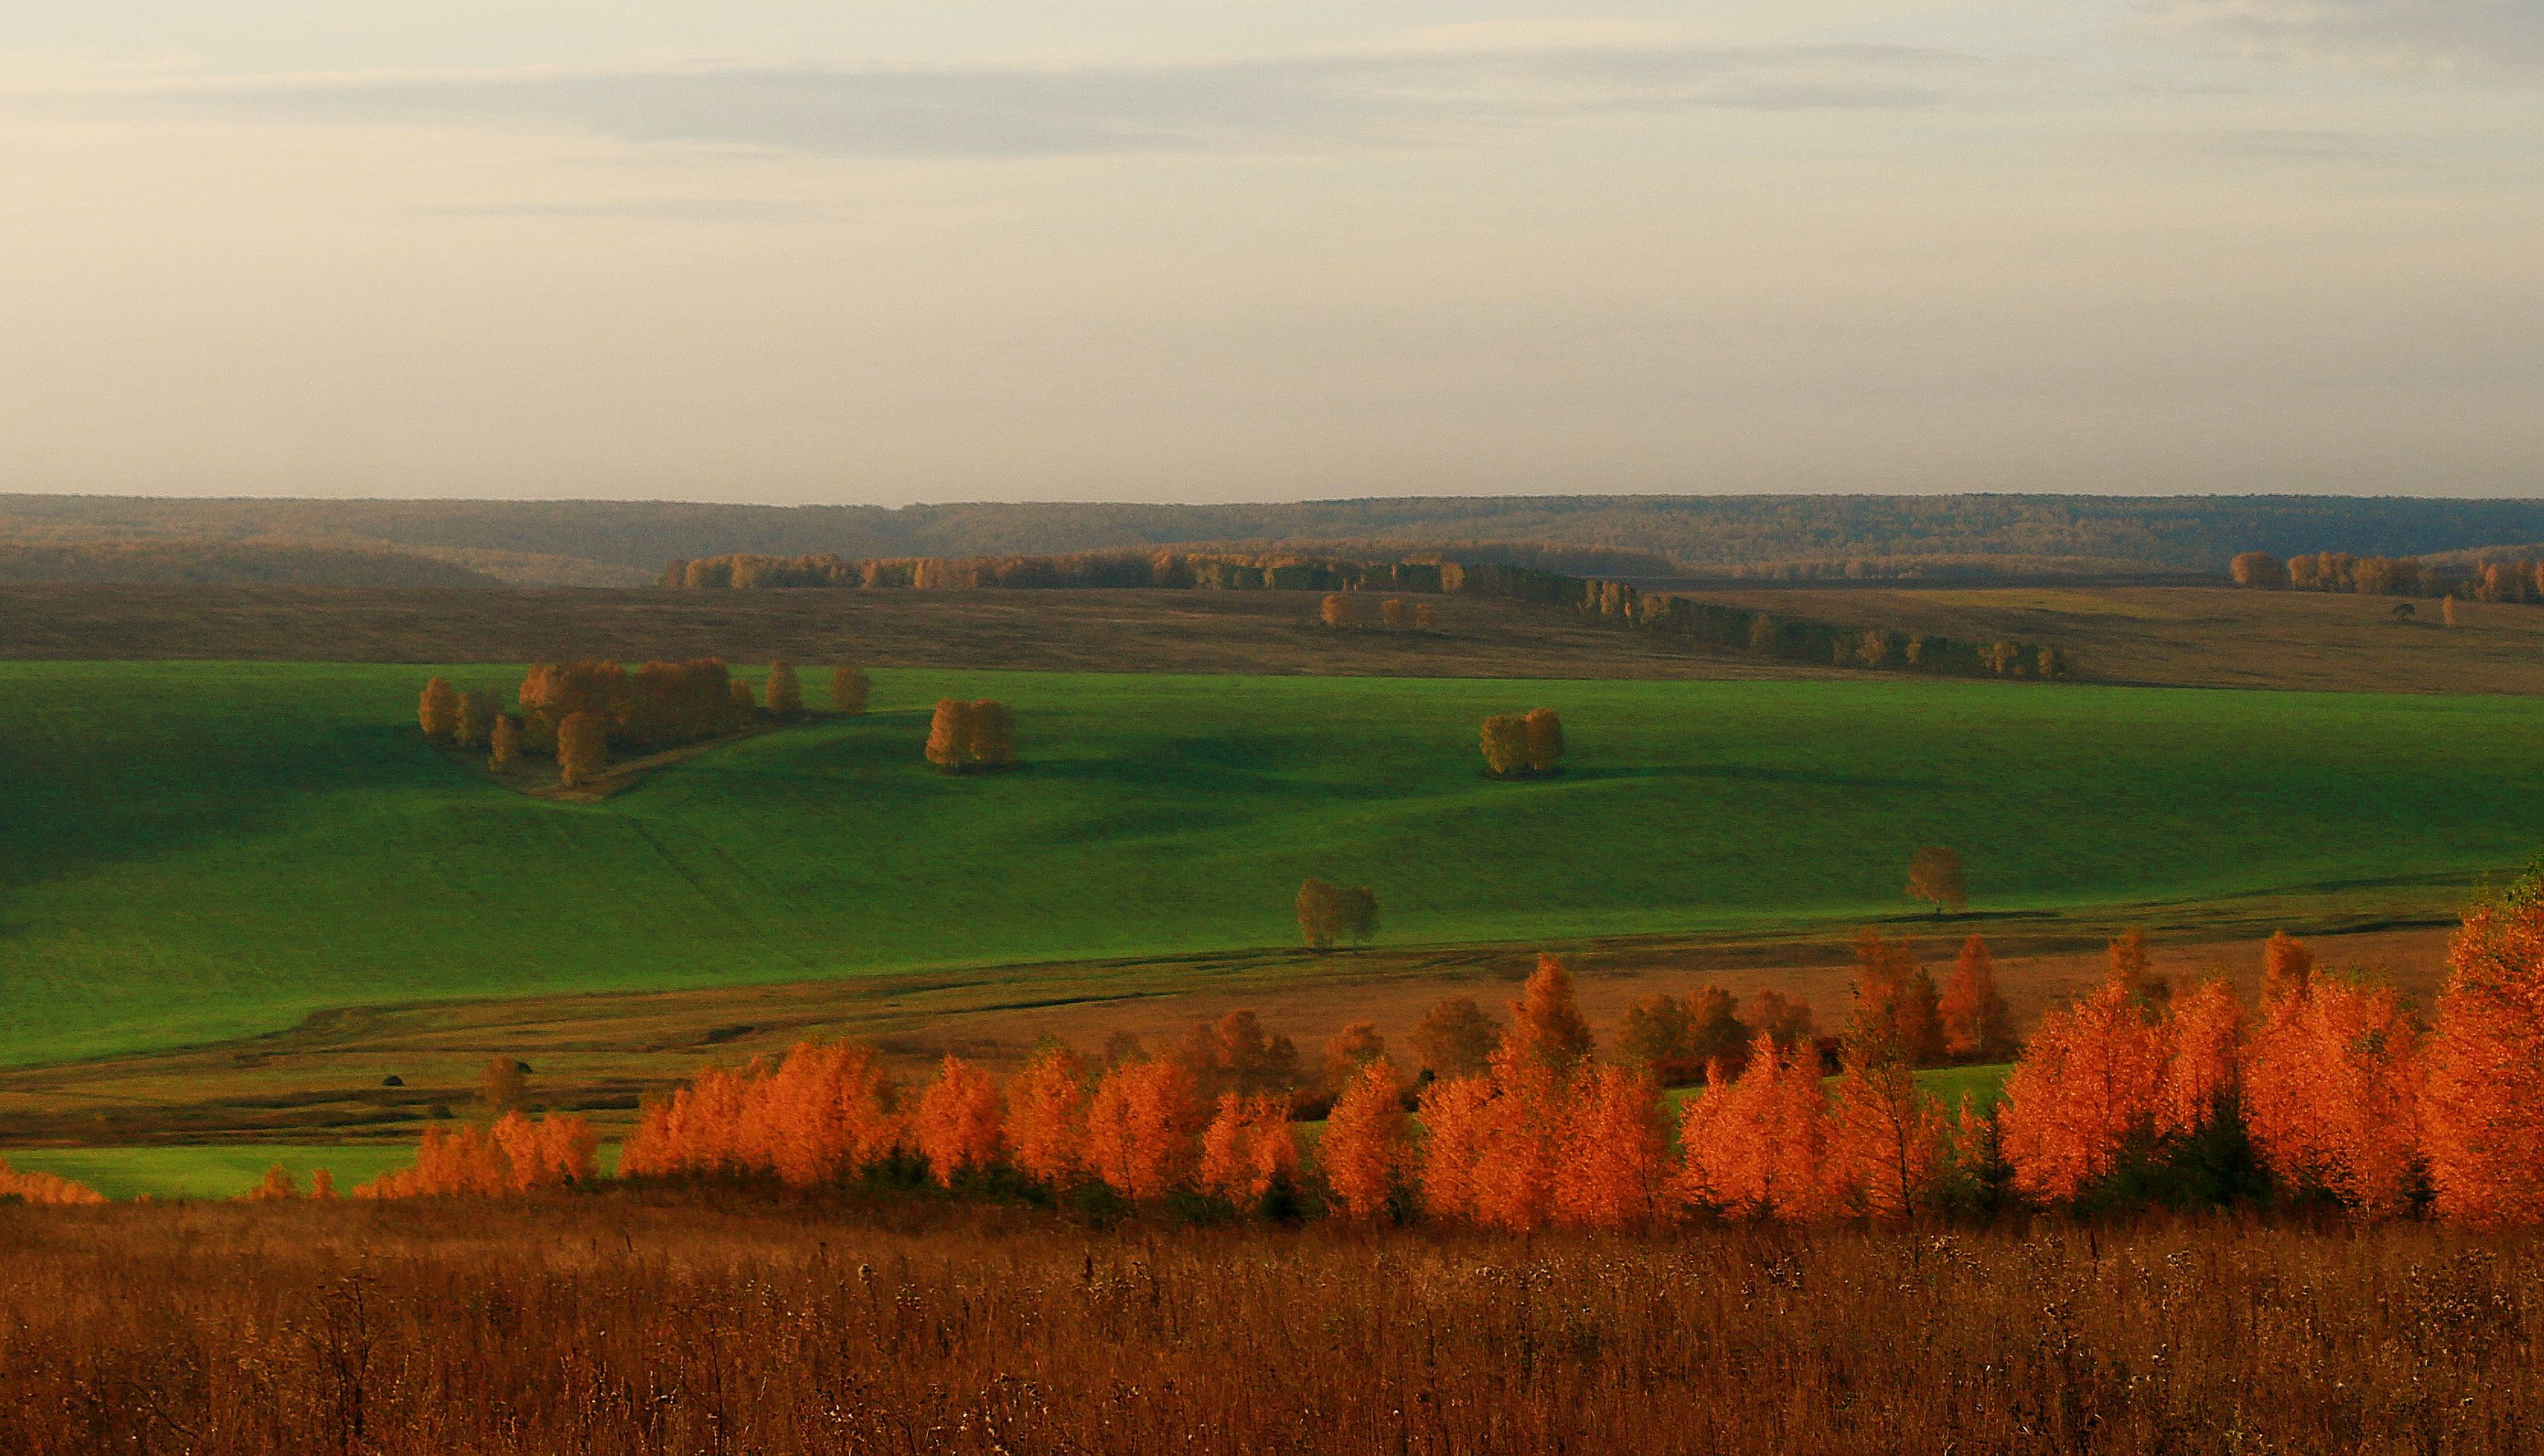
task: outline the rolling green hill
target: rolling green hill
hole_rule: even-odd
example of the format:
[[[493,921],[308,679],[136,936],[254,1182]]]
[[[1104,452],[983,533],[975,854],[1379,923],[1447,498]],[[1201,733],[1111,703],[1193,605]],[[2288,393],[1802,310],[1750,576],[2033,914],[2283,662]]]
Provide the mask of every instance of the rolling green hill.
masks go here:
[[[1554,682],[897,671],[880,673],[874,715],[730,744],[596,806],[546,804],[492,785],[426,748],[412,725],[418,666],[20,662],[0,669],[0,1060],[22,1063],[274,1030],[325,1006],[445,996],[792,979],[874,970],[1277,945],[1296,936],[1288,902],[1304,875],[1373,885],[1391,941],[1507,940],[1785,925],[1826,928],[1911,909],[1897,891],[1912,847],[1942,841],[1962,850],[1978,910],[2059,910],[2335,892],[2442,910],[2460,885],[2522,859],[2544,792],[2544,713],[2521,699],[2239,693],[1926,682]],[[992,779],[940,779],[919,760],[927,704],[945,692],[1003,697],[1018,711],[1028,767]],[[1478,718],[1543,703],[1565,715],[1574,765],[1554,781],[1505,784],[1481,778],[1473,745]],[[514,668],[441,668],[464,685],[510,685]]]

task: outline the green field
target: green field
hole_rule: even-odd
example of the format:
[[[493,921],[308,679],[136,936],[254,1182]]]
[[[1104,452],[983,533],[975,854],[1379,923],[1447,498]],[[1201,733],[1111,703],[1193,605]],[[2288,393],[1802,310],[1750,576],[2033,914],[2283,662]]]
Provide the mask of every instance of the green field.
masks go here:
[[[891,969],[1281,945],[1296,937],[1289,901],[1304,875],[1373,885],[1391,942],[1432,943],[1762,927],[1830,928],[1910,909],[1897,890],[1914,845],[1958,846],[1980,910],[2078,910],[2310,894],[2402,896],[2441,910],[2454,887],[2522,860],[2544,793],[2544,712],[2518,698],[2282,694],[1898,681],[1752,682],[1501,681],[895,671],[879,672],[875,714],[721,747],[599,805],[552,805],[493,785],[422,744],[411,712],[426,667],[273,664],[0,663],[0,1061],[22,1063],[268,1032],[327,1006],[437,997],[785,980]],[[1003,697],[1017,710],[1027,767],[995,778],[940,778],[919,760],[927,704],[946,692]],[[1550,782],[1490,783],[1478,771],[1473,728],[1482,715],[1544,704],[1564,714],[1572,766]],[[465,686],[509,686],[516,669],[439,668]]]

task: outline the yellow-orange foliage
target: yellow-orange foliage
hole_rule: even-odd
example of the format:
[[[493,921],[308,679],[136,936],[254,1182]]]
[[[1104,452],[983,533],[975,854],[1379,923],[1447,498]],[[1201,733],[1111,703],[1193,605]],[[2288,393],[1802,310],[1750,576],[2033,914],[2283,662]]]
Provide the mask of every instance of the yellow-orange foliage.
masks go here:
[[[1329,1095],[1340,1097],[1355,1083],[1366,1065],[1386,1056],[1386,1042],[1374,1024],[1366,1021],[1352,1023],[1327,1040],[1320,1053],[1319,1083]]]
[[[331,1201],[337,1197],[332,1172],[328,1168],[320,1167],[312,1170],[308,1197],[314,1201]]]
[[[758,1062],[740,1073],[709,1066],[668,1099],[650,1101],[622,1151],[620,1173],[629,1177],[692,1177],[736,1173],[771,1173],[791,1187],[812,1187],[862,1174],[904,1147],[907,1135],[891,1084],[872,1048],[857,1042],[807,1042],[797,1044],[773,1070]]]
[[[1355,616],[1355,604],[1350,596],[1344,593],[1329,593],[1321,599],[1319,611],[1320,619],[1327,628],[1340,629],[1351,626]]]
[[[587,784],[605,769],[609,761],[605,726],[599,718],[591,713],[576,713],[565,718],[558,728],[558,757],[562,782],[569,787]]]
[[[385,1199],[424,1196],[500,1196],[590,1182],[596,1174],[596,1135],[582,1115],[550,1113],[534,1122],[518,1111],[508,1114],[490,1129],[468,1125],[451,1132],[437,1126],[426,1127],[414,1166],[390,1172],[353,1190],[357,1198]]]
[[[913,1133],[917,1150],[940,1185],[950,1187],[961,1173],[988,1171],[1002,1155],[1004,1110],[997,1086],[990,1076],[949,1054],[942,1062],[937,1079],[922,1094],[914,1118]]]
[[[1953,972],[1945,985],[1937,1007],[1944,1053],[1957,1059],[1991,1061],[2011,1055],[2015,1047],[2010,1014],[1994,977],[1992,956],[1983,938],[1972,934],[1960,948]]]
[[[299,1195],[295,1181],[280,1163],[271,1164],[259,1183],[240,1197],[246,1201],[279,1201],[296,1199]]]
[[[2266,1165],[2291,1187],[2328,1192],[2359,1216],[2388,1216],[2406,1208],[2418,1176],[2419,1111],[2424,1071],[2418,1027],[2394,990],[2317,978],[2304,994],[2285,996],[2266,1007],[2245,1073],[2243,1090],[2248,1127]]]
[[[492,694],[474,690],[461,693],[452,740],[457,746],[479,748],[488,746],[494,723],[501,716]]]
[[[2170,994],[2169,984],[2151,971],[2148,942],[2143,928],[2131,927],[2109,940],[2107,948],[2110,978],[2125,988],[2130,998],[2142,1006],[2159,1006]]]
[[[1523,720],[1527,765],[1533,773],[1551,774],[1559,765],[1567,746],[1559,716],[1551,708],[1540,708],[1529,713]]]
[[[790,722],[801,717],[803,713],[802,689],[798,675],[789,662],[779,659],[769,663],[765,694],[766,707],[771,716],[782,722]]]
[[[498,771],[513,766],[518,759],[521,749],[521,723],[517,717],[506,713],[497,716],[490,733],[490,765]]]
[[[1918,1089],[1908,1066],[1896,1061],[1869,1064],[1851,1061],[1838,1081],[1830,1122],[1827,1169],[1834,1195],[1856,1212],[1886,1219],[1906,1218],[1929,1201],[1942,1164],[1946,1127],[1940,1109]]]
[[[2132,1139],[2151,1135],[2167,1060],[2162,1031],[2146,1019],[2128,981],[2116,975],[2083,1003],[2046,1013],[2007,1083],[2000,1120],[2004,1154],[2012,1167],[2016,1188],[2035,1198],[2067,1201],[2115,1170]]]
[[[1829,1215],[1837,1208],[1826,1170],[1830,1114],[1814,1052],[1789,1053],[1763,1032],[1752,1043],[1748,1067],[1736,1078],[1709,1079],[1706,1091],[1685,1107],[1681,1131],[1684,1160],[1672,1192],[1684,1204],[1709,1208],[1729,1217],[1803,1222]]]
[[[1369,1220],[1382,1215],[1410,1163],[1409,1124],[1402,1107],[1397,1073],[1383,1054],[1363,1064],[1334,1103],[1315,1159],[1334,1200],[1350,1218]]]
[[[1479,1134],[1471,1174],[1471,1218],[1482,1226],[1525,1233],[1545,1227],[1553,1217],[1556,1175],[1563,1152],[1564,1118],[1569,1107],[1568,1076],[1523,1055],[1511,1039],[1494,1056],[1490,1097],[1479,1112]]]
[[[1003,702],[982,699],[969,704],[966,746],[969,763],[983,767],[1001,767],[1014,764],[1018,755],[1013,715]]]
[[[2168,1063],[2159,1092],[2155,1130],[2170,1136],[2186,1136],[2198,1131],[2240,1101],[2241,1071],[2245,1056],[2246,1020],[2243,1005],[2224,981],[2212,979],[2200,983],[2172,1003],[2168,1020]]]
[[[1528,733],[1525,720],[1519,715],[1497,715],[1484,719],[1480,730],[1480,745],[1488,773],[1496,777],[1505,777],[1521,773],[1528,765]]]
[[[21,1172],[11,1167],[4,1158],[0,1158],[0,1198],[15,1198],[30,1204],[46,1205],[72,1205],[101,1204],[108,1201],[102,1194],[84,1185],[44,1172]]]
[[[1858,968],[1854,984],[1854,1002],[1846,1038],[1853,1053],[1868,1062],[1899,1061],[1915,1067],[1935,1059],[1944,1051],[1936,989],[1908,941],[1886,942],[1871,926],[1861,929],[1855,947]]]
[[[1562,1077],[1589,1055],[1593,1044],[1591,1030],[1578,1011],[1570,975],[1562,958],[1551,953],[1540,953],[1537,967],[1525,985],[1522,996],[1512,1003],[1512,1024],[1500,1054],[1504,1061],[1531,1063]]]
[[[1133,1201],[1152,1201],[1190,1182],[1197,1151],[1195,1141],[1203,1118],[1186,1071],[1172,1060],[1130,1063],[1108,1071],[1098,1083],[1088,1107],[1086,1156],[1090,1171],[1116,1192]]]
[[[457,690],[444,679],[437,676],[429,679],[419,699],[419,723],[424,735],[435,742],[450,742],[457,730],[461,700]]]
[[[1558,1158],[1552,1187],[1552,1212],[1557,1223],[1573,1227],[1620,1229],[1644,1227],[1655,1218],[1667,1177],[1667,1133],[1657,1081],[1638,1069],[1608,1065],[1584,1071],[1569,1088],[1558,1130]]]
[[[966,761],[970,737],[969,725],[970,703],[949,698],[939,700],[934,709],[929,734],[923,749],[926,761],[945,771],[959,770]]]
[[[2428,1163],[2437,1208],[2446,1218],[2477,1227],[2544,1224],[2544,892],[2532,879],[2521,881],[2502,902],[2475,907],[2449,948],[2450,974],[2437,1003],[2437,1026],[2425,1108]]]
[[[1289,1121],[1289,1097],[1281,1094],[1242,1095],[1232,1092],[1221,1096],[1216,1112],[1203,1136],[1198,1177],[1202,1190],[1244,1207],[1260,1202],[1280,1178],[1296,1179],[1300,1153]]]
[[[1488,1132],[1486,1113],[1494,1095],[1490,1081],[1480,1076],[1436,1080],[1422,1091],[1417,1109],[1422,1130],[1419,1173],[1423,1208],[1434,1218],[1453,1220],[1471,1217],[1475,1209],[1475,1170]]]
[[[833,711],[848,715],[861,715],[866,712],[871,692],[871,678],[853,664],[841,664],[834,668],[832,677],[831,704]]]
[[[1050,1046],[1036,1053],[1008,1082],[1006,1133],[1015,1167],[1028,1177],[1048,1186],[1063,1187],[1076,1179],[1085,1168],[1084,1153],[1089,1089],[1083,1060],[1065,1046]]]

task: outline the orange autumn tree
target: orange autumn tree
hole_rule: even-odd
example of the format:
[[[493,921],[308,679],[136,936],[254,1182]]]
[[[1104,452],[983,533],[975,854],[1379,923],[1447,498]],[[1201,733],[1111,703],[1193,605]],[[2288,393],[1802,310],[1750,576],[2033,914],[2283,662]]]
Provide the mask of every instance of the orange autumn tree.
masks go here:
[[[912,1137],[915,1148],[940,1186],[951,1188],[959,1176],[987,1172],[1004,1153],[1004,1110],[998,1087],[989,1075],[949,1054],[942,1061],[937,1079],[922,1093],[912,1120]]]
[[[390,1172],[352,1190],[357,1198],[377,1199],[439,1196],[506,1196],[589,1183],[597,1177],[597,1136],[581,1114],[549,1113],[535,1120],[515,1111],[490,1127],[463,1126],[453,1131],[430,1124],[424,1131],[414,1165]]]
[[[1088,1107],[1085,1154],[1090,1172],[1119,1195],[1134,1202],[1152,1202],[1190,1183],[1198,1151],[1195,1144],[1204,1119],[1187,1072],[1173,1060],[1126,1063],[1107,1072],[1096,1086]]]
[[[1800,1223],[1827,1216],[1836,1209],[1826,1169],[1830,1114],[1814,1051],[1788,1049],[1762,1032],[1751,1045],[1747,1068],[1737,1077],[1710,1077],[1704,1092],[1686,1105],[1680,1128],[1684,1162],[1670,1189],[1678,1202],[1738,1219],[1773,1219]]]
[[[1348,1217],[1368,1222],[1387,1211],[1411,1164],[1410,1130],[1395,1070],[1382,1053],[1361,1065],[1335,1102],[1316,1149],[1316,1163],[1332,1198]]]
[[[1422,1132],[1418,1173],[1422,1207],[1432,1218],[1447,1220],[1472,1218],[1476,1207],[1475,1170],[1488,1134],[1486,1112],[1494,1094],[1490,1083],[1483,1075],[1436,1080],[1422,1091],[1417,1110]]]
[[[1828,1122],[1827,1175],[1832,1195],[1851,1211],[1882,1219],[1908,1218],[1931,1201],[1944,1159],[1947,1127],[1939,1108],[1917,1087],[1910,1067],[1898,1060],[1871,1062],[1851,1055],[1838,1082]]]
[[[2283,996],[2266,1007],[2244,1073],[2244,1102],[2252,1139],[2272,1174],[2294,1189],[2327,1194],[2360,1217],[2390,1216],[2406,1210],[2420,1178],[2419,1111],[2424,1073],[2419,1027],[2395,990],[2316,976],[2303,993]]]
[[[1496,715],[1483,720],[1478,738],[1488,775],[1497,778],[1516,777],[1526,772],[1528,764],[1528,731],[1525,720],[1519,715]]]
[[[1957,852],[1947,846],[1923,846],[1912,853],[1905,891],[1909,897],[1931,902],[1939,915],[1948,911],[1956,915],[1966,906],[1967,896],[1964,872]]]
[[[1386,1056],[1386,1042],[1374,1024],[1364,1021],[1349,1024],[1323,1044],[1319,1057],[1318,1085],[1328,1095],[1338,1099],[1354,1085],[1367,1065]]]
[[[1541,952],[1536,968],[1511,1006],[1512,1024],[1502,1045],[1505,1059],[1540,1067],[1560,1077],[1566,1076],[1589,1055],[1593,1045],[1592,1032],[1578,1010],[1568,966],[1559,955]]]
[[[2170,995],[2169,982],[2151,971],[2148,940],[2142,927],[2130,927],[2108,941],[2107,949],[2110,979],[2123,987],[2129,999],[2142,1007],[2159,1007]]]
[[[1301,1158],[1289,1119],[1290,1100],[1285,1094],[1242,1094],[1232,1092],[1221,1095],[1214,1117],[1203,1133],[1197,1177],[1201,1190],[1244,1208],[1261,1203],[1278,1182],[1295,1181]]]
[[[1552,1211],[1555,1222],[1570,1227],[1614,1229],[1638,1228],[1651,1223],[1658,1213],[1667,1177],[1668,1130],[1663,1118],[1658,1083],[1643,1070],[1608,1064],[1584,1071],[1570,1086],[1557,1131],[1558,1159],[1552,1185]]]
[[[445,743],[452,741],[457,731],[461,701],[458,691],[446,679],[437,676],[429,679],[419,699],[419,722],[422,732],[431,742]]]
[[[2168,1137],[2188,1137],[2225,1118],[2242,1118],[2243,1068],[2247,1057],[2247,1022],[2243,1006],[2225,981],[2210,978],[2174,1000],[2168,1015],[2168,1062],[2159,1088],[2156,1130]]]
[[[1417,1068],[1431,1072],[1436,1079],[1454,1079],[1480,1076],[1487,1068],[1491,1052],[1501,1039],[1502,1028],[1470,997],[1452,997],[1433,1005],[1409,1036]]]
[[[2449,947],[2450,972],[2439,997],[2425,1108],[2427,1158],[2437,1210],[2449,1220],[2480,1228],[2544,1224],[2544,867],[2530,869],[2501,899],[2473,907]]]
[[[1857,964],[1853,1007],[1845,1038],[1849,1048],[1869,1062],[1900,1061],[1914,1067],[1939,1059],[1944,1048],[1937,994],[1931,976],[1919,963],[1908,941],[1887,942],[1871,927],[1861,929],[1854,946]]]
[[[2069,1202],[2118,1169],[2125,1153],[2152,1138],[2167,1056],[2162,1029],[2149,1020],[2129,981],[2116,973],[2092,995],[2073,1007],[2047,1012],[2007,1083],[1999,1122],[2004,1156],[2011,1165],[2015,1188],[2035,1199]]]
[[[109,1199],[91,1188],[47,1172],[23,1172],[11,1167],[4,1158],[0,1158],[0,1199],[14,1198],[32,1205],[85,1205],[106,1203]]]
[[[1530,773],[1549,776],[1558,769],[1566,747],[1564,731],[1558,715],[1551,708],[1539,708],[1526,715],[1522,721],[1525,742],[1526,761]]]
[[[588,784],[604,770],[609,762],[605,726],[597,716],[590,713],[576,713],[566,717],[558,727],[558,758],[562,783],[569,787]]]
[[[1937,1010],[1944,1054],[1956,1060],[1990,1062],[2009,1059],[2016,1047],[2010,1015],[1995,978],[1992,956],[1983,938],[1972,934],[1960,947],[1954,969],[1942,991]]]
[[[668,1099],[649,1100],[621,1153],[620,1172],[625,1177],[709,1177],[736,1174],[772,1174],[790,1187],[812,1187],[860,1176],[899,1153],[909,1138],[893,1085],[872,1048],[854,1041],[798,1043],[774,1069],[759,1061],[739,1072],[709,1066]]]
[[[284,1201],[296,1199],[299,1195],[296,1184],[287,1169],[278,1162],[270,1166],[259,1183],[239,1197],[243,1201]]]
[[[1053,1044],[1038,1050],[1007,1082],[1005,1132],[1015,1167],[1030,1179],[1054,1188],[1070,1186],[1085,1171],[1086,1111],[1091,1089],[1083,1060],[1065,1045]]]
[[[865,714],[873,686],[869,676],[853,664],[839,664],[833,669],[831,692],[831,705],[834,712],[852,716]]]
[[[803,717],[803,700],[800,679],[792,665],[781,658],[769,663],[765,691],[765,703],[768,713],[779,722],[792,722]]]

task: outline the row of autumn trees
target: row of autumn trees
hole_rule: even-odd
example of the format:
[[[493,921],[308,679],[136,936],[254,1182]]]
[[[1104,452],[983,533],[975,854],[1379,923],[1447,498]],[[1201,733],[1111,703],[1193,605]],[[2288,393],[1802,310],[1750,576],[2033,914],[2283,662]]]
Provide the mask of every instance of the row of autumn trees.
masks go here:
[[[790,723],[807,717],[800,678],[789,662],[771,661],[762,687],[736,675],[718,658],[679,662],[650,661],[634,669],[604,659],[532,664],[517,693],[517,711],[506,712],[492,692],[459,690],[438,675],[428,680],[419,700],[419,725],[427,739],[448,747],[485,751],[494,770],[510,769],[525,755],[554,756],[567,786],[588,782],[607,767],[612,749],[651,752],[738,732],[763,722]],[[832,672],[832,711],[851,715],[865,712],[871,680],[854,665],[840,665]]]
[[[1433,630],[1437,623],[1436,609],[1431,602],[1391,595],[1378,600],[1378,620],[1389,630]],[[1365,604],[1375,598],[1352,592],[1334,592],[1322,596],[1319,607],[1319,619],[1326,628],[1342,630],[1371,626]]]
[[[2433,596],[2481,601],[2521,603],[2544,600],[2544,564],[2527,558],[2476,563],[2462,569],[2440,568],[2414,558],[2361,557],[2336,552],[2302,554],[2283,560],[2266,552],[2253,551],[2238,554],[2229,562],[2232,578],[2240,586],[2406,596]]]

